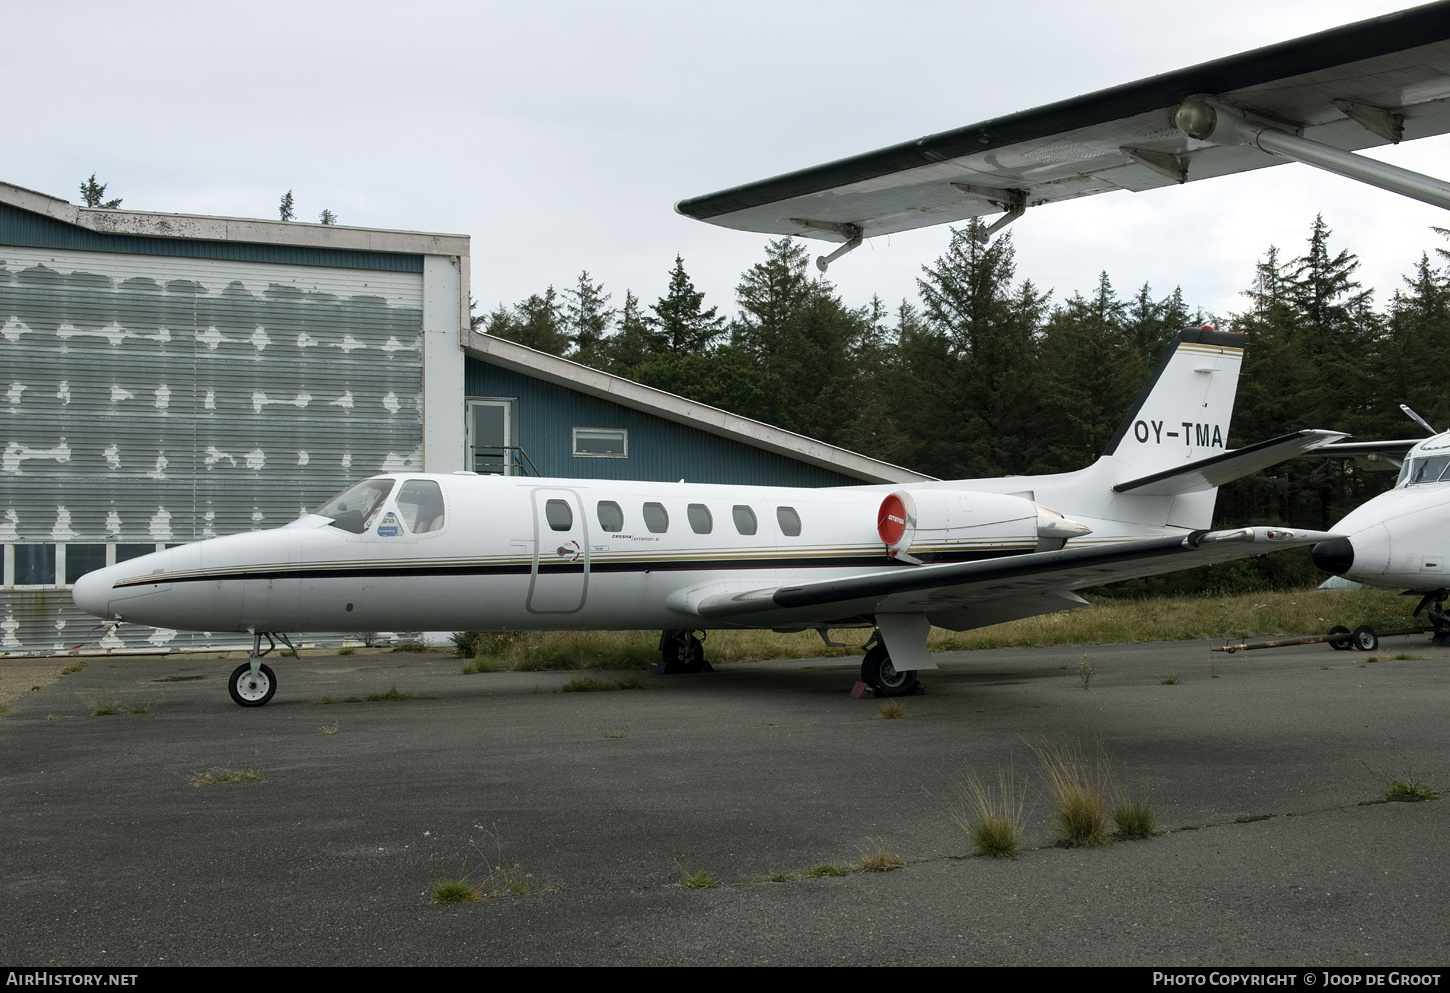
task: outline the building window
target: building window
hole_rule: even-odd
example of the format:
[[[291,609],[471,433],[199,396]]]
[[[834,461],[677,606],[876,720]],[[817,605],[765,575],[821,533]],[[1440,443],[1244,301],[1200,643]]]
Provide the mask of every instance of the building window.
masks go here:
[[[573,456],[578,457],[598,457],[627,458],[627,429],[611,429],[574,427],[573,432]]]
[[[66,544],[65,549],[65,583],[72,586],[79,578],[87,573],[106,567],[107,548],[106,544]]]
[[[46,544],[17,544],[13,546],[13,586],[58,586],[56,572],[56,544]]]

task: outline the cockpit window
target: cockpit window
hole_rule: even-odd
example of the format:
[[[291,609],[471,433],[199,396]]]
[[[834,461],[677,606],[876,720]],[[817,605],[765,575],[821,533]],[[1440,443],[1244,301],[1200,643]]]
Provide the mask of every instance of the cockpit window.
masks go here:
[[[1450,454],[1412,459],[1408,464],[1408,472],[1403,474],[1402,481],[1409,485],[1434,482],[1438,481],[1444,474],[1446,469],[1450,464]]]
[[[442,530],[445,514],[441,489],[438,483],[432,480],[415,480],[404,482],[397,498],[398,510],[408,531],[414,534],[422,534]]]
[[[357,535],[366,531],[396,483],[392,478],[366,480],[353,486],[320,506],[315,513],[320,516],[331,518],[331,526]]]

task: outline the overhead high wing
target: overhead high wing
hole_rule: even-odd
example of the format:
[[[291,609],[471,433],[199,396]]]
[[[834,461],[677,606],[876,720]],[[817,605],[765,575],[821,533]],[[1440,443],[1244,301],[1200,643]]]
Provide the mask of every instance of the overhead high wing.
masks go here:
[[[675,208],[689,217],[736,229],[844,242],[821,266],[870,237],[1005,211],[989,233],[1036,205],[1118,190],[1140,191],[1272,166],[1296,160],[1450,209],[1450,184],[1359,155],[1354,150],[1450,132],[1450,2],[1440,2],[1376,18],[738,187],[682,201]]]

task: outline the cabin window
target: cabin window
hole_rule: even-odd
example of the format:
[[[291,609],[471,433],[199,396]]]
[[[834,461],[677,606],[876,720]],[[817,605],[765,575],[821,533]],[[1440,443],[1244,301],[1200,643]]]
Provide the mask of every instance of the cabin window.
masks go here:
[[[754,535],[757,531],[757,519],[755,513],[748,505],[735,505],[732,509],[733,521],[738,532],[743,535]]]
[[[545,505],[545,515],[547,522],[552,530],[561,532],[571,530],[573,523],[572,511],[567,501],[560,499],[548,499]]]
[[[366,480],[350,488],[319,507],[315,514],[331,519],[331,526],[357,535],[366,531],[395,485],[396,480],[385,478]]]
[[[664,533],[668,530],[669,520],[668,513],[662,504],[655,502],[643,504],[643,516],[648,530],[652,533]]]
[[[1430,483],[1440,479],[1450,461],[1450,455],[1444,455],[1425,458],[1417,458],[1412,461],[1408,477],[1408,484]]]
[[[68,544],[65,548],[65,581],[67,585],[74,584],[82,575],[106,567],[107,546],[103,544]]]
[[[56,544],[45,544],[17,544],[13,546],[14,566],[13,584],[17,586],[57,586],[56,567]]]
[[[793,537],[801,535],[801,520],[796,510],[790,507],[782,506],[777,508],[777,518],[780,529],[784,535]]]
[[[708,507],[702,504],[689,504],[687,510],[688,521],[695,534],[710,534],[713,527],[713,519]]]
[[[445,521],[444,502],[439,484],[432,480],[410,480],[401,487],[397,500],[399,512],[407,529],[414,534],[422,534],[441,530]]]
[[[574,427],[573,432],[573,456],[578,457],[602,457],[623,458],[627,457],[627,429],[611,429]]]
[[[600,526],[603,531],[611,533],[617,533],[622,531],[624,526],[624,517],[621,506],[617,503],[612,501],[602,501],[597,504],[597,515]]]

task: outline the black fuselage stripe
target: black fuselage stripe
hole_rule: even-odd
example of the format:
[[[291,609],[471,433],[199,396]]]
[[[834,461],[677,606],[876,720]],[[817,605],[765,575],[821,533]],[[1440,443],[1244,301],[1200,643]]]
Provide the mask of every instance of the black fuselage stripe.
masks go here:
[[[492,565],[477,563],[434,565],[347,566],[334,568],[291,568],[168,577],[164,575],[141,577],[114,585],[118,589],[155,585],[255,580],[358,579],[388,578],[500,576],[527,576],[534,572],[533,563],[525,562]],[[876,569],[898,565],[904,568],[917,568],[890,559],[883,554],[802,558],[783,557],[746,559],[670,560],[615,562],[590,562],[588,572],[617,574],[666,572],[849,568]],[[921,561],[928,564],[979,561],[1028,554],[1031,548],[970,551],[921,555]],[[539,575],[585,575],[584,563],[541,563],[538,568]]]

